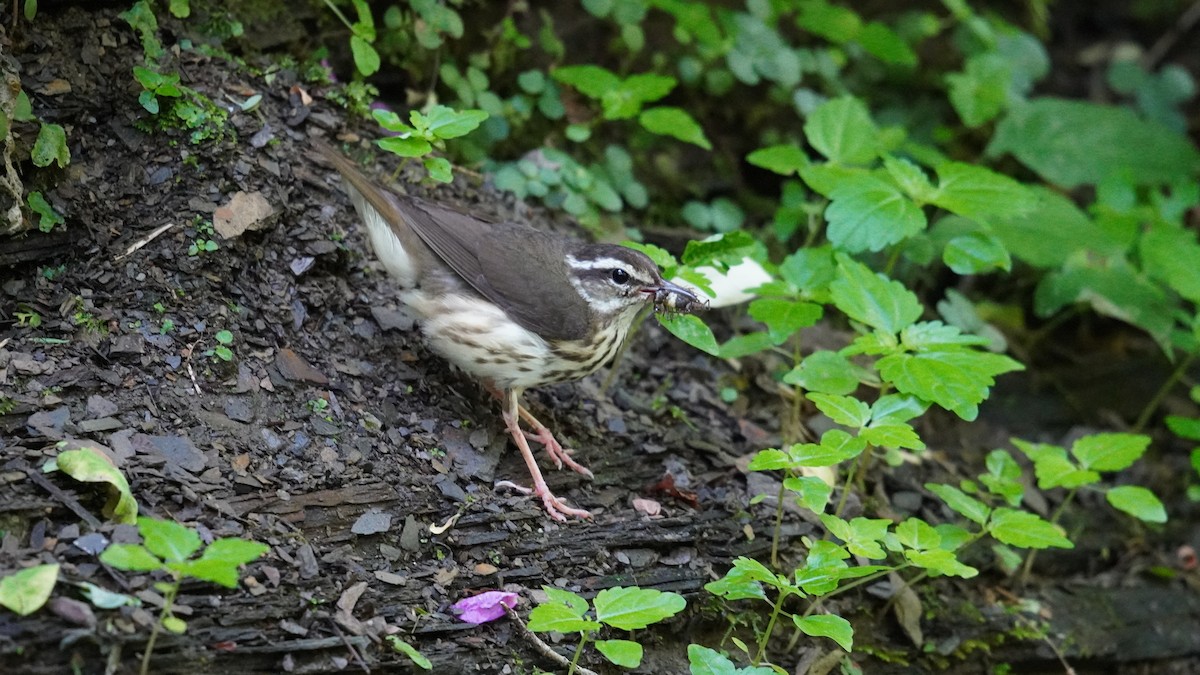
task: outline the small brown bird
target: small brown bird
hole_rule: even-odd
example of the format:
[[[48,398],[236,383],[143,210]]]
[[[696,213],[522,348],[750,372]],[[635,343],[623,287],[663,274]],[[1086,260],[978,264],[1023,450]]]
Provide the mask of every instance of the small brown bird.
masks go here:
[[[667,311],[690,312],[706,306],[693,292],[664,280],[653,260],[640,252],[611,244],[589,244],[515,223],[491,222],[441,205],[394,193],[372,182],[344,156],[318,140],[317,147],[343,177],[349,196],[366,227],[376,256],[401,287],[400,299],[415,313],[430,348],[461,369],[481,379],[502,399],[503,419],[531,474],[534,494],[540,498],[550,516],[562,522],[566,516],[591,517],[587,511],[571,507],[549,491],[526,439],[542,443],[558,469],[564,465],[591,478],[591,472],[571,458],[552,433],[518,402],[525,388],[580,379],[596,371],[615,355],[639,312],[649,305]],[[522,430],[521,419],[531,428]]]

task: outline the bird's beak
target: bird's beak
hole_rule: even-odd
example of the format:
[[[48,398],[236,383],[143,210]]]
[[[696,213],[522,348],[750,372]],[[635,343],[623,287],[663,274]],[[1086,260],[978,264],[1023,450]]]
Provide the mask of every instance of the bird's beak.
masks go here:
[[[658,286],[645,292],[653,294],[655,312],[659,312],[688,314],[707,309],[708,302],[700,299],[694,291],[668,281],[662,280]]]

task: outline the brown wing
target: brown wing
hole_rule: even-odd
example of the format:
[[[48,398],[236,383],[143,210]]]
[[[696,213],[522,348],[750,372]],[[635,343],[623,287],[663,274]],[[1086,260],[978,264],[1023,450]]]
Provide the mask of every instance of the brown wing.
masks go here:
[[[570,282],[564,257],[574,244],[568,239],[523,226],[506,223],[491,223],[464,213],[421,200],[410,198],[401,201],[406,221],[424,242],[450,267],[482,295],[498,305],[520,325],[549,340],[577,340],[585,337],[588,330],[589,311],[586,303]]]

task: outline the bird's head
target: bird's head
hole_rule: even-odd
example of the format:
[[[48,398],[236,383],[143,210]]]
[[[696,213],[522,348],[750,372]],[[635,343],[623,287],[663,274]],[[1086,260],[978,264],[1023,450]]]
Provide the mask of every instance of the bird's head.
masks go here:
[[[699,299],[694,292],[679,285],[664,280],[658,267],[647,255],[629,248],[607,244],[592,244],[581,248],[567,256],[568,274],[574,288],[586,302],[598,320],[629,324],[639,311],[649,304],[662,311],[690,313],[706,307],[707,303]]]

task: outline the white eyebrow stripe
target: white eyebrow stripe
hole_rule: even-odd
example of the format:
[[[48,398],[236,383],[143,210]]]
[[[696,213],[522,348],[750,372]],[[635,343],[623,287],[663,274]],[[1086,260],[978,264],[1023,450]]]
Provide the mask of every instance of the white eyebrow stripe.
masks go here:
[[[571,266],[582,269],[605,269],[620,268],[628,270],[631,266],[629,262],[613,258],[600,258],[586,261],[582,261],[572,256],[567,256],[567,261]]]

